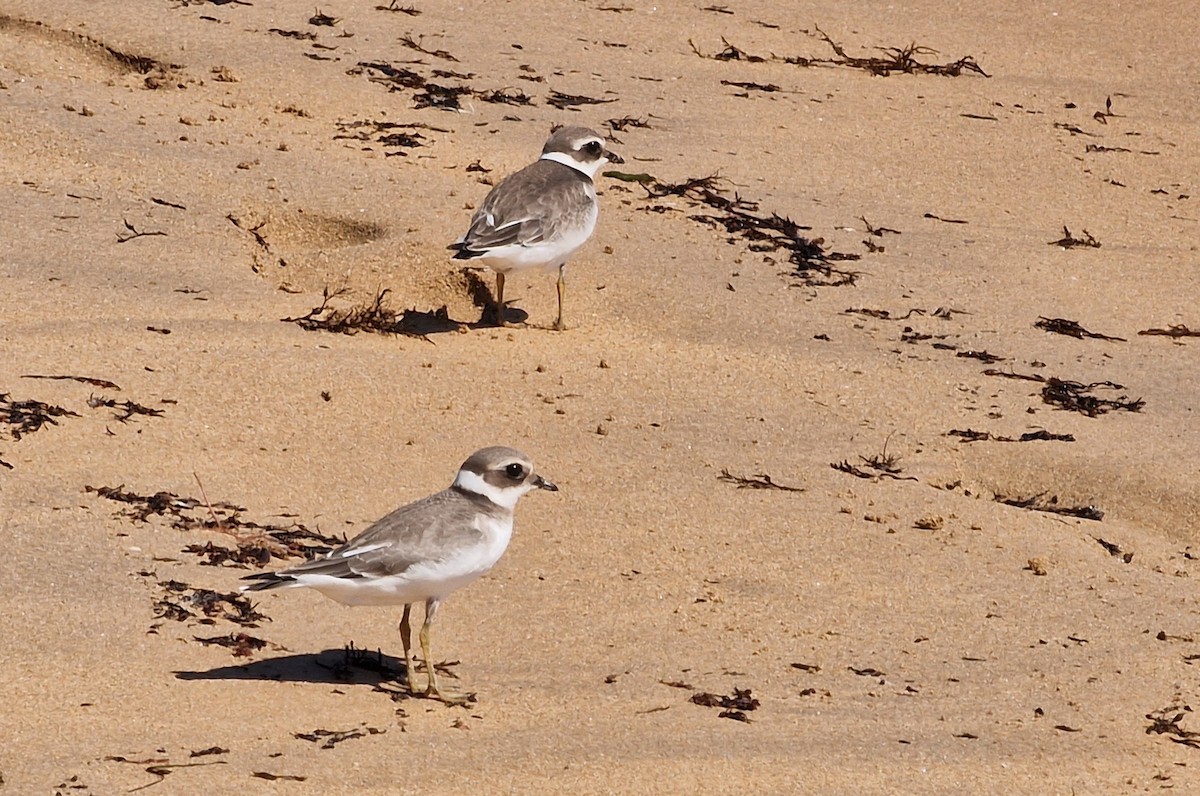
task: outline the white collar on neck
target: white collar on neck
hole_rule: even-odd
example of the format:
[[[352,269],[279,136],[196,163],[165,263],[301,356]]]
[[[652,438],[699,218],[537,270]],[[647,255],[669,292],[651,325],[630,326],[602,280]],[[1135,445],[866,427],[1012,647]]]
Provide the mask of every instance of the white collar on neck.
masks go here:
[[[467,470],[460,470],[455,478],[454,486],[471,493],[485,497],[498,506],[509,511],[514,510],[516,503],[526,490],[519,487],[498,488],[486,482],[482,476]]]
[[[595,175],[602,166],[608,162],[606,158],[602,158],[589,164],[584,164],[577,161],[565,153],[561,152],[549,152],[541,156],[540,159],[556,162],[569,167],[586,176],[590,179],[594,179]]]

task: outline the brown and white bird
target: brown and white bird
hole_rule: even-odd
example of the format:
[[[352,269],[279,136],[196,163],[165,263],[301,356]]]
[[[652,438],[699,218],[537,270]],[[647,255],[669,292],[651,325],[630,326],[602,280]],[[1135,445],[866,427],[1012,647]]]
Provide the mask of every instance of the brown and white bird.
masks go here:
[[[531,268],[549,270],[558,269],[558,315],[553,328],[563,330],[564,271],[568,260],[593,234],[598,214],[594,177],[606,163],[624,163],[623,159],[608,149],[603,138],[590,128],[574,126],[557,129],[546,142],[539,160],[504,179],[490,191],[473,216],[468,231],[448,248],[454,251],[453,259],[468,260],[477,259],[496,273],[496,308],[498,325],[505,326],[504,301],[505,276],[510,272]]]
[[[410,692],[417,694],[411,650],[410,610],[413,603],[425,603],[425,615],[419,638],[429,681],[423,694],[456,703],[463,699],[439,689],[430,652],[430,631],[439,606],[452,592],[469,584],[490,570],[504,553],[512,536],[514,509],[519,498],[532,490],[558,491],[556,486],[536,473],[528,456],[509,447],[487,447],[473,453],[462,465],[451,487],[393,511],[351,540],[322,557],[282,570],[252,574],[243,579],[254,582],[240,589],[246,591],[309,587],[345,605],[404,605],[399,626]]]

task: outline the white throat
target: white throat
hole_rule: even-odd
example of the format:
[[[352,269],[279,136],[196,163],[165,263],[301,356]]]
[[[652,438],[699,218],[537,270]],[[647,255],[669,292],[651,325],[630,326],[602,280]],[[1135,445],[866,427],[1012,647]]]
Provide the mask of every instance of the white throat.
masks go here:
[[[575,170],[593,179],[598,171],[609,161],[605,158],[601,158],[591,163],[580,163],[565,153],[559,152],[549,152],[540,157],[541,160],[547,160],[559,163]]]
[[[498,488],[488,483],[478,474],[465,470],[459,470],[453,485],[464,490],[487,498],[497,505],[512,512],[519,499],[529,489],[520,487]]]

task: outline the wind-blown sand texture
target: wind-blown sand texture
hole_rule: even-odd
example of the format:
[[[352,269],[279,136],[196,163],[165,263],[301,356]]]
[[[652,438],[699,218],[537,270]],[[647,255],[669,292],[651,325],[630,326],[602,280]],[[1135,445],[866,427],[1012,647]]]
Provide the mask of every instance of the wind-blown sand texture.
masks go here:
[[[1200,790],[1196,536],[1200,534],[1198,380],[1198,288],[1200,22],[1184,4],[1004,3],[528,3],[338,2],[315,8],[278,0],[54,3],[11,0],[0,5],[0,524],[1,794],[220,793],[1120,793]],[[466,454],[488,443],[519,446],[562,491],[522,502],[512,545],[494,572],[445,603],[435,649],[477,701],[465,709],[397,694],[398,610],[344,608],[311,593],[272,594],[239,606],[223,599],[242,575],[359,531],[394,507],[446,486]],[[601,176],[598,232],[568,268],[567,332],[553,333],[553,276],[513,276],[506,291],[530,325],[507,331],[478,325],[491,274],[460,271],[445,252],[491,184],[533,159],[553,124],[586,124],[604,132],[645,184]],[[304,317],[329,289],[331,307],[403,311],[420,336],[312,331],[279,319]],[[978,64],[958,75],[873,73],[858,61],[912,45],[920,64]],[[604,101],[556,108],[562,94]],[[346,643],[374,653],[347,665]],[[679,196],[664,189],[715,175]]]

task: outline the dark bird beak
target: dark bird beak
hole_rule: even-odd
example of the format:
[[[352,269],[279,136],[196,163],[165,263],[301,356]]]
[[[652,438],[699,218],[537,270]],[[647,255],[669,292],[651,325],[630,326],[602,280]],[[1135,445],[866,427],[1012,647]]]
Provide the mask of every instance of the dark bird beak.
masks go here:
[[[540,476],[537,476],[534,482],[536,487],[539,489],[556,492],[560,489],[553,483]]]
[[[616,153],[608,149],[605,156],[607,160],[611,163],[620,164],[624,164],[625,162],[624,158],[623,158]]]

